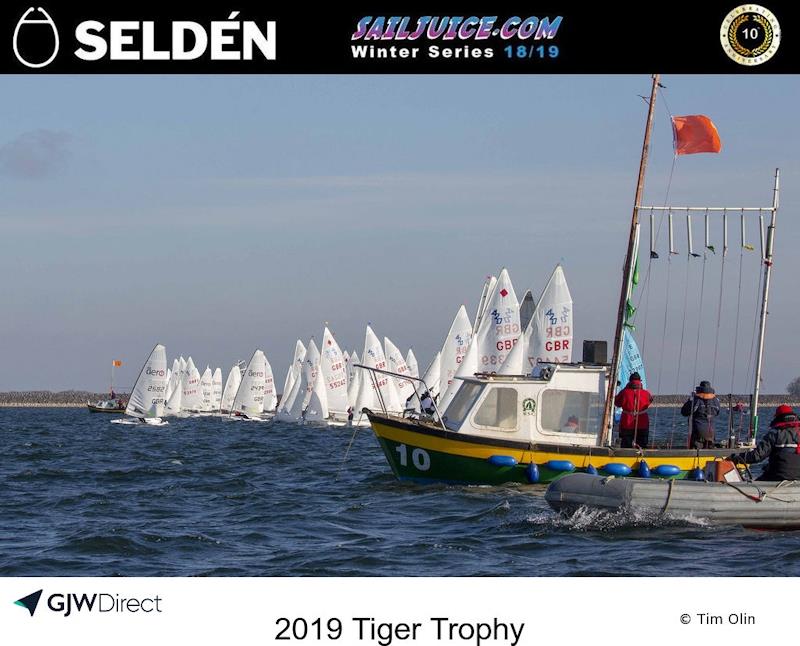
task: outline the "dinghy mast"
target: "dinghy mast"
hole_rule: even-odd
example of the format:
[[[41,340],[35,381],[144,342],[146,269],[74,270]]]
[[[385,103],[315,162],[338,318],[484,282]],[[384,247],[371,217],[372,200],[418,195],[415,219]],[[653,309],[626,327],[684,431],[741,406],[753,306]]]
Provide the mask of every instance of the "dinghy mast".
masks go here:
[[[601,445],[610,442],[613,420],[612,407],[615,394],[619,360],[622,352],[623,334],[626,306],[629,295],[634,267],[634,258],[637,233],[639,221],[639,212],[644,185],[645,174],[654,119],[656,97],[659,84],[660,74],[653,74],[645,133],[643,143],[627,250],[625,261],[615,333],[612,358],[607,386],[607,392],[603,418]]]

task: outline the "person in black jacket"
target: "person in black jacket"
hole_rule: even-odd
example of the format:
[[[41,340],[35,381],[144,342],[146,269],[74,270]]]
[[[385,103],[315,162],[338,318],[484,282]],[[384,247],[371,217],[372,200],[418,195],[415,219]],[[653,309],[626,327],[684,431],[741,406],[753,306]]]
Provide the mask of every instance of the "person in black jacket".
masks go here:
[[[682,406],[681,413],[684,417],[689,417],[691,421],[691,434],[689,442],[690,448],[700,449],[713,447],[715,436],[714,422],[720,411],[720,403],[709,381],[701,381],[694,393]]]
[[[731,460],[738,463],[752,464],[768,459],[768,465],[758,480],[767,481],[800,480],[800,419],[790,406],[784,404],[777,408],[774,418],[770,424],[771,430],[761,440],[755,448],[744,453],[730,455]]]

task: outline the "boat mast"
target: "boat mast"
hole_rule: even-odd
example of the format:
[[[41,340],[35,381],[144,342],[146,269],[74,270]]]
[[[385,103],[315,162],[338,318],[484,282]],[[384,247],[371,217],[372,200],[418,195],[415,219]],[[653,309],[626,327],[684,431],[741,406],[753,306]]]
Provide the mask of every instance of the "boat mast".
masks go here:
[[[659,84],[660,74],[653,74],[646,126],[643,143],[627,250],[625,260],[615,332],[615,336],[603,419],[601,445],[610,441],[613,422],[612,411],[618,373],[619,359],[621,355],[626,306],[634,265],[634,257],[636,250],[636,240],[639,221],[639,210],[642,196],[651,135],[654,118],[656,97]]]
[[[771,211],[771,218],[767,233],[763,262],[764,271],[763,288],[759,323],[753,392],[750,420],[750,440],[754,443],[758,428],[758,406],[761,382],[761,376],[766,323],[768,312],[768,302],[771,272],[773,261],[773,246],[777,212],[779,205],[779,169],[776,168],[773,195],[773,203]]]

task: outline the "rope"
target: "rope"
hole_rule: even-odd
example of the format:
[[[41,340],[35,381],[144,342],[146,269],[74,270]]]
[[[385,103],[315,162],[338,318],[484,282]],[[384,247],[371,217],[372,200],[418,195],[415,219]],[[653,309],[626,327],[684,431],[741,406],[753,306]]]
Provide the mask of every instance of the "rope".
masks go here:
[[[701,276],[701,286],[699,306],[698,321],[696,343],[695,351],[694,372],[692,384],[697,384],[697,369],[699,356],[700,340],[702,325],[702,314],[704,298],[705,273],[706,269],[707,252],[704,252],[703,257],[703,264]]]

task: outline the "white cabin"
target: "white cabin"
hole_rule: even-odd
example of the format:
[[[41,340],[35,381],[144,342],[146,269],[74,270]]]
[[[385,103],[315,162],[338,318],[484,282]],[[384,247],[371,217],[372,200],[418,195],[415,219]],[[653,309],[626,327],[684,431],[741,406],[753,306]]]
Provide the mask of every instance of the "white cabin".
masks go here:
[[[452,401],[444,412],[442,421],[448,430],[471,435],[497,439],[576,446],[597,446],[600,442],[607,384],[607,366],[575,364],[547,364],[539,367],[534,376],[521,376],[484,374],[466,378]]]

